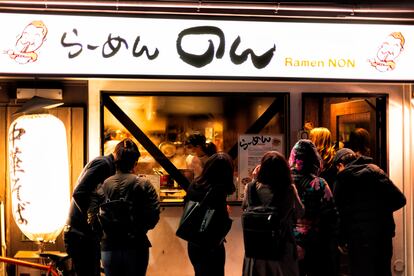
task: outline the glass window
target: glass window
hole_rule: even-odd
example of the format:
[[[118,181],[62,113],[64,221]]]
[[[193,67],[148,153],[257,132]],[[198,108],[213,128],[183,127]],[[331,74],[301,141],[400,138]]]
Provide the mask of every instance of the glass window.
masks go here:
[[[205,156],[197,153],[194,148],[186,142],[190,135],[197,133],[205,137],[207,143],[213,143],[218,151],[224,151],[230,154],[234,160],[236,192],[228,199],[238,201],[242,199],[243,187],[251,175],[252,168],[256,165],[262,152],[260,150],[252,151],[252,149],[267,143],[267,138],[272,137],[271,144],[286,155],[286,131],[287,121],[286,113],[287,93],[230,93],[217,95],[204,93],[188,96],[188,94],[165,94],[158,93],[133,95],[109,94],[103,93],[103,152],[107,154],[112,152],[116,143],[126,137],[134,139],[139,146],[141,156],[139,160],[138,173],[150,179],[158,191],[162,202],[181,202],[185,194],[185,189],[197,173],[197,169],[191,166],[191,159],[193,155],[199,155],[201,161]],[[240,145],[249,146],[249,154],[242,153],[245,160],[239,160]],[[239,164],[248,164],[242,165],[244,172],[239,171]],[[244,181],[238,179],[243,175]]]

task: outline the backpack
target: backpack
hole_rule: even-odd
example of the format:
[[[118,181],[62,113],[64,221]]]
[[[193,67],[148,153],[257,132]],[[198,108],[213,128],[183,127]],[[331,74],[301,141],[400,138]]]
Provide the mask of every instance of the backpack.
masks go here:
[[[98,220],[100,224],[102,230],[107,236],[114,237],[124,237],[133,238],[136,236],[137,228],[136,209],[135,211],[134,203],[129,199],[133,189],[135,182],[134,183],[129,190],[121,197],[117,199],[110,199],[106,197],[104,202],[99,205],[98,216]]]
[[[247,200],[248,206],[243,212],[241,218],[243,232],[243,236],[245,252],[245,256],[250,258],[270,260],[275,260],[280,259],[283,255],[287,237],[286,233],[287,225],[284,221],[280,221],[280,217],[278,212],[278,208],[274,206],[264,206],[259,200],[256,188],[256,182],[252,182],[248,184],[248,196]]]

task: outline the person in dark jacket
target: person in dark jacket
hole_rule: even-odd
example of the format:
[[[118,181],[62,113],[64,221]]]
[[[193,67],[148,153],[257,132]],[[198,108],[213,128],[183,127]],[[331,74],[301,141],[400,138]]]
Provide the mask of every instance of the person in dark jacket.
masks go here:
[[[244,257],[242,276],[265,276],[269,275],[276,276],[295,276],[299,275],[299,270],[297,261],[296,244],[293,235],[293,223],[296,218],[301,216],[304,210],[296,189],[292,182],[290,169],[286,159],[278,151],[270,151],[265,153],[261,160],[260,167],[257,168],[257,179],[245,186],[245,191],[242,205],[242,209],[246,210],[249,205],[252,198],[249,187],[253,186],[252,191],[256,191],[257,198],[261,205],[268,207],[269,206],[276,207],[279,215],[281,219],[279,223],[286,225],[283,240],[283,255],[277,260],[248,257]]]
[[[319,177],[323,162],[314,144],[310,140],[302,139],[295,144],[290,153],[289,162],[293,180],[301,200],[305,208],[305,214],[300,218],[296,222],[294,230],[296,240],[298,245],[299,262],[300,276],[333,276],[338,275],[337,241],[338,225],[339,219],[332,192],[327,183],[323,178]]]
[[[403,194],[377,165],[373,164],[372,158],[361,156],[357,157],[356,153],[347,147],[338,151],[334,159],[334,163],[338,171],[334,196],[341,219],[340,234],[342,244],[347,244],[349,259],[350,272],[352,276],[391,276],[392,238],[395,234],[395,225],[392,213],[406,205],[406,199]]]
[[[64,240],[66,251],[71,258],[73,266],[77,276],[93,276],[100,275],[100,260],[99,237],[91,228],[88,224],[88,211],[91,205],[92,195],[100,184],[107,178],[115,173],[114,157],[113,153],[105,156],[100,156],[92,160],[86,165],[78,178],[76,186],[72,195],[72,199],[66,226],[64,230]],[[123,142],[117,144],[116,148],[123,148]]]
[[[106,179],[97,192],[100,199],[97,203],[99,205],[104,202],[124,199],[123,205],[129,207],[123,210],[128,211],[115,219],[125,218],[129,221],[121,221],[125,227],[105,228],[109,226],[102,223],[101,224],[103,234],[101,242],[101,253],[104,270],[106,276],[145,276],[149,259],[149,248],[151,244],[147,236],[147,232],[155,227],[159,220],[160,216],[160,206],[157,192],[150,182],[143,177],[139,177],[134,173],[137,167],[140,154],[137,146],[130,138],[122,141],[124,146],[115,148],[115,160],[116,174]],[[117,211],[116,207],[112,207],[109,211]],[[113,222],[109,222],[111,226]]]
[[[233,170],[234,172],[233,162],[230,156],[223,152],[218,152],[210,157],[205,164],[201,175],[194,180],[189,187],[184,201],[190,200],[199,202],[203,200],[209,190],[208,197],[205,202],[209,207],[214,209],[218,216],[222,216],[224,220],[229,217],[226,198],[235,191],[235,187],[233,179]],[[225,251],[224,242],[215,247],[202,247],[190,242],[188,244],[188,254],[195,271],[195,276],[224,276],[225,266]]]
[[[354,151],[357,156],[371,156],[370,147],[370,142],[371,140],[369,132],[366,129],[362,128],[357,128],[354,130],[350,132],[348,144],[350,145],[346,148],[348,148]]]

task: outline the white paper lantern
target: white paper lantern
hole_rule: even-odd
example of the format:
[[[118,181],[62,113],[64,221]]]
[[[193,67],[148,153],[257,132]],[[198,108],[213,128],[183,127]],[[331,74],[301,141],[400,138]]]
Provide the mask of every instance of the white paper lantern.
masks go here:
[[[22,232],[32,241],[53,242],[62,230],[66,220],[70,202],[68,153],[65,127],[61,120],[50,114],[20,115],[9,127],[9,167],[13,217]]]

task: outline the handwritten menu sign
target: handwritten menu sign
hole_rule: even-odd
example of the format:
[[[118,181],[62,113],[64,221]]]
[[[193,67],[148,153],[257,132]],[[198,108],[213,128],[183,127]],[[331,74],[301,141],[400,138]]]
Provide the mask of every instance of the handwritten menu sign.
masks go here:
[[[278,151],[283,153],[284,145],[283,134],[273,135],[249,134],[244,134],[239,136],[238,143],[238,154],[239,158],[238,167],[238,200],[243,200],[244,194],[244,189],[245,185],[252,181],[252,173],[256,166],[260,164],[260,161],[263,155],[268,151]]]

